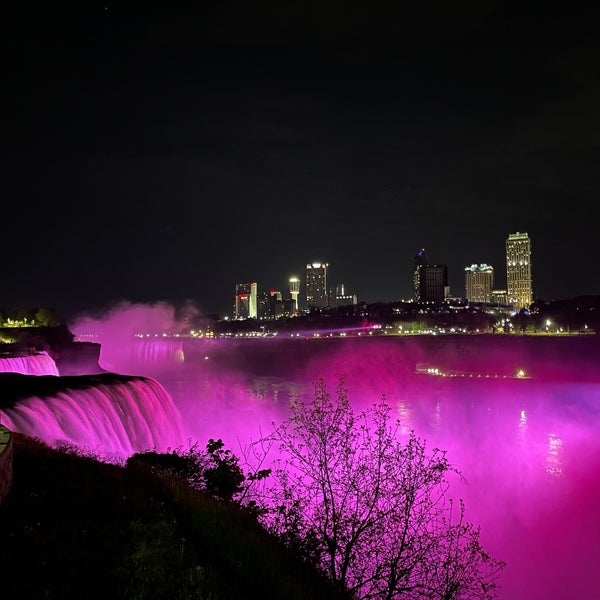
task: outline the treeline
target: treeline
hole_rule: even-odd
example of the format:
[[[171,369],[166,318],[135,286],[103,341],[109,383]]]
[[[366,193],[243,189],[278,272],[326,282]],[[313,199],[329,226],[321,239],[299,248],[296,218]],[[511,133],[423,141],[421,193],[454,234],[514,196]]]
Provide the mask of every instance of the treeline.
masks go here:
[[[59,326],[61,322],[54,309],[47,307],[20,307],[11,309],[0,308],[0,326],[5,327],[54,327]]]

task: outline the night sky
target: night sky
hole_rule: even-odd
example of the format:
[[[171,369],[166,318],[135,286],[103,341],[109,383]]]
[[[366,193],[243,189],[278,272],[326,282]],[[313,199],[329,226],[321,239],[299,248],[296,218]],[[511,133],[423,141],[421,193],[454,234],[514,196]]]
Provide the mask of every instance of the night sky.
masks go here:
[[[289,275],[303,276],[306,262],[323,261],[330,263],[330,284],[342,283],[363,302],[390,301],[411,297],[413,258],[425,246],[430,261],[447,265],[452,295],[464,296],[464,267],[483,262],[495,267],[497,287],[505,287],[505,239],[509,233],[528,231],[532,240],[534,297],[549,300],[600,293],[598,219],[591,216],[600,196],[600,47],[597,42],[598,20],[573,3],[554,8],[551,3],[470,2],[238,1],[219,0],[184,9],[173,3],[83,2],[79,9],[53,2],[39,11],[28,5],[5,13],[2,26],[6,64],[4,80],[2,237],[3,261],[0,307],[50,306],[66,318],[122,300],[138,303],[194,301],[202,312],[223,315],[231,310],[236,281],[258,281],[259,292],[274,288],[285,292]]]

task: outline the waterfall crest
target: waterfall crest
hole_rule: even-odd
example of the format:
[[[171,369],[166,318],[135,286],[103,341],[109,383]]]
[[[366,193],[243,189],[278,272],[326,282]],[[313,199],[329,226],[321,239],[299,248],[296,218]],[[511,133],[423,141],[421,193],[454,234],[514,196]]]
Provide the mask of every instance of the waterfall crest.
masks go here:
[[[0,375],[0,392],[5,398],[4,407],[0,412],[0,422],[11,430],[40,439],[52,447],[70,445],[95,454],[106,460],[121,460],[134,453],[149,450],[163,451],[181,446],[184,439],[181,416],[167,391],[156,380],[147,377],[127,376],[110,373],[95,375],[60,377],[38,376],[34,377],[12,373]]]
[[[50,375],[59,376],[58,368],[54,360],[44,351],[20,356],[0,356],[0,372],[9,372],[33,375]]]

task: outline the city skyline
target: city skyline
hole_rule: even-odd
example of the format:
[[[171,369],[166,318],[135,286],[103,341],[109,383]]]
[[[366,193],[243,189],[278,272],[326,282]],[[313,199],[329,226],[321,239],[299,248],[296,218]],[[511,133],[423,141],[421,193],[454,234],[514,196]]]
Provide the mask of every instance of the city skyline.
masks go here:
[[[532,247],[528,232],[507,233],[504,269],[504,288],[494,284],[499,280],[494,278],[494,267],[485,263],[474,263],[464,268],[464,286],[461,292],[451,289],[448,283],[448,269],[446,264],[434,264],[429,261],[425,248],[420,248],[414,258],[415,266],[412,274],[413,280],[413,296],[409,298],[390,298],[388,302],[400,301],[437,302],[452,298],[462,298],[470,302],[491,302],[511,305],[518,309],[527,308],[536,299],[533,292],[532,263]],[[341,305],[340,302],[357,303],[356,293],[346,296],[345,291],[345,283],[328,281],[329,263],[318,261],[306,264],[306,275],[304,280],[292,275],[288,280],[289,289],[285,292],[293,302],[295,312],[301,309],[323,308]],[[247,287],[251,285],[255,287],[255,296],[258,283],[249,284],[236,283],[234,318],[247,318],[248,310],[242,312],[238,308],[239,299],[238,290],[239,286]],[[270,291],[263,293],[272,295],[276,292],[282,302],[282,292],[271,287]],[[304,290],[304,306],[299,305],[298,298]],[[292,314],[294,310],[288,310],[286,314]]]
[[[527,308],[536,298],[533,293],[532,262],[532,247],[531,240],[527,232],[507,233],[505,241],[506,253],[503,268],[505,286],[498,286],[493,265],[474,263],[464,268],[463,290],[452,290],[448,283],[448,269],[446,264],[434,264],[429,261],[425,248],[419,248],[414,258],[415,267],[412,273],[413,295],[407,298],[390,298],[383,302],[407,301],[438,302],[452,298],[462,298],[470,302],[491,302],[511,305],[518,309]],[[305,280],[294,276],[288,278],[288,287],[284,293],[293,301],[296,311],[300,309],[323,308],[340,305],[339,300],[347,300],[348,305],[362,298],[354,292],[352,296],[345,296],[345,282],[328,280],[329,263],[318,261],[306,264]],[[238,308],[238,288],[253,285],[256,289],[259,283],[249,284],[236,283],[234,318],[245,318],[249,315],[247,310],[240,312]],[[266,285],[270,292],[260,292],[272,295],[276,292],[282,302],[282,292]],[[304,305],[297,300],[303,292]]]
[[[534,296],[548,301],[600,292],[600,242],[589,214],[598,197],[597,150],[600,139],[600,60],[593,19],[582,9],[527,6],[515,10],[501,2],[429,3],[425,6],[324,2],[250,5],[234,0],[208,7],[140,7],[132,3],[87,3],[76,8],[53,4],[34,12],[15,5],[7,14],[8,116],[2,144],[5,188],[2,237],[5,259],[0,307],[49,306],[65,317],[103,309],[119,303],[194,302],[205,315],[230,311],[234,283],[254,280],[287,294],[290,276],[304,277],[306,261],[328,261],[331,286],[342,283],[363,302],[383,302],[412,297],[414,253],[424,246],[432,263],[447,265],[450,293],[464,295],[464,268],[472,264],[494,265],[498,287],[504,287],[505,235],[526,230],[534,241]]]

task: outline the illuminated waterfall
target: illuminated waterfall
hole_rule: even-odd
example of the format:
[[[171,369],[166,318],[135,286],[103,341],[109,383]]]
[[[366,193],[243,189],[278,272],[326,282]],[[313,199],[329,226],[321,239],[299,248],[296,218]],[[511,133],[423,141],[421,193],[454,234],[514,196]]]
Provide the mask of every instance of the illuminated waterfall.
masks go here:
[[[121,339],[116,343],[109,341],[103,342],[101,346],[99,365],[107,371],[140,375],[144,375],[149,369],[154,370],[157,366],[161,369],[167,369],[178,366],[185,361],[185,352],[182,340],[176,339],[148,338]]]
[[[178,340],[148,339],[141,339],[135,346],[135,358],[139,361],[143,363],[161,364],[168,363],[179,363],[184,361],[184,354],[183,343]]]
[[[36,352],[38,353],[19,356],[0,356],[0,372],[9,372],[33,375],[53,375],[58,376],[59,372],[56,364],[52,358],[45,352]]]
[[[110,373],[90,376],[77,376],[53,378],[45,377],[34,377],[12,374],[13,380],[6,386],[25,391],[10,407],[0,410],[0,422],[11,430],[40,439],[52,447],[71,445],[109,460],[123,459],[136,452],[155,449],[161,451],[182,446],[183,439],[181,417],[170,396],[156,380],[146,377],[122,376]],[[0,378],[0,390],[4,390],[4,380]]]

